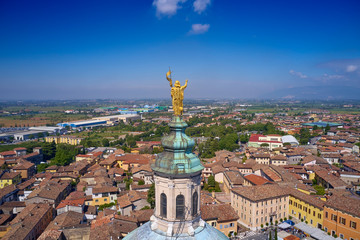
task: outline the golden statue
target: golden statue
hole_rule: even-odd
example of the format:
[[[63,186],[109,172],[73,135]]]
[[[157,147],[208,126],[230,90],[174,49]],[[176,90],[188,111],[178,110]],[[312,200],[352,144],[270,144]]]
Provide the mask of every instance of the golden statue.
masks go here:
[[[188,79],[186,82],[184,86],[181,86],[179,81],[175,81],[175,83],[173,87],[171,76],[171,72],[170,68],[166,75],[166,77],[170,84],[171,90],[172,103],[175,117],[176,116],[179,116],[183,114],[183,107],[184,91],[187,86]]]

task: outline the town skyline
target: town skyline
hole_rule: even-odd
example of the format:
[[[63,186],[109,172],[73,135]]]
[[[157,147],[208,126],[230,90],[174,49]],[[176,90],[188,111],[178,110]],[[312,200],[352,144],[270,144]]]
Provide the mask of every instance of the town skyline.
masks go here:
[[[168,85],[164,75],[170,66],[173,71],[174,80],[179,80],[183,85],[188,78],[190,87],[185,98],[237,98],[269,99],[273,98],[296,99],[359,99],[360,75],[359,18],[358,13],[360,4],[356,1],[339,2],[335,1],[299,2],[284,2],[268,3],[264,1],[246,3],[199,0],[185,0],[162,1],[156,0],[140,4],[132,2],[83,3],[57,2],[18,3],[8,2],[1,3],[0,25],[4,36],[0,41],[0,76],[3,92],[1,100],[51,99],[144,98],[168,98]]]

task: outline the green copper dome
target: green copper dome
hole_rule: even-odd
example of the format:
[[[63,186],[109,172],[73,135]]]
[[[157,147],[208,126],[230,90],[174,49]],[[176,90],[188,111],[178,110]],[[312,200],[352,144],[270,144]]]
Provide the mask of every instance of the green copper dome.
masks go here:
[[[192,154],[192,149],[195,144],[194,140],[185,134],[185,130],[188,125],[178,116],[174,116],[172,120],[169,124],[171,130],[170,134],[162,138],[162,144],[164,151],[158,155],[155,162],[152,166],[153,171],[160,173],[179,176],[184,175],[189,175],[202,171],[203,167],[199,158],[193,153]]]

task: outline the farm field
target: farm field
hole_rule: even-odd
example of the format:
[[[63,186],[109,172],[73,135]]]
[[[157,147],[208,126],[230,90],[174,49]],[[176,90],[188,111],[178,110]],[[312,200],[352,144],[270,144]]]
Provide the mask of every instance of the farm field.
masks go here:
[[[0,126],[3,127],[24,127],[43,126],[45,125],[54,126],[58,123],[68,121],[74,121],[79,120],[88,119],[92,117],[91,115],[83,114],[75,114],[53,113],[46,113],[44,114],[36,114],[22,115],[8,116],[0,117]]]

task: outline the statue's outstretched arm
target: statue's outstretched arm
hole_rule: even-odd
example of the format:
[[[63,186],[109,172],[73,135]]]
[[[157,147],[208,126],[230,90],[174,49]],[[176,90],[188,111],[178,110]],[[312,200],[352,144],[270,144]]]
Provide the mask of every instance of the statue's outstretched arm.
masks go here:
[[[184,86],[182,86],[182,89],[185,89],[187,86],[188,81],[187,78]]]
[[[171,73],[170,69],[166,74],[166,77],[170,84],[170,87],[173,87],[172,81],[171,77],[169,77]]]

